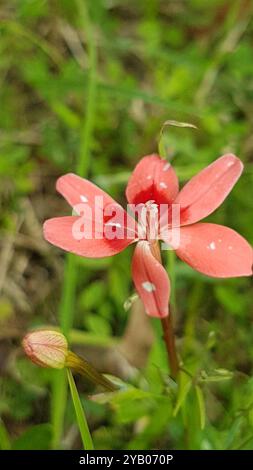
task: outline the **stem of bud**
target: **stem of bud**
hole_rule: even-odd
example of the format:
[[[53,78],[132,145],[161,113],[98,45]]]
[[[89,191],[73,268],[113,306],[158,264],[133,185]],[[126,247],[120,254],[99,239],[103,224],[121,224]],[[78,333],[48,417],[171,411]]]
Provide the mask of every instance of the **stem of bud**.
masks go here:
[[[66,359],[65,366],[69,368],[83,376],[87,378],[92,382],[102,386],[109,391],[114,391],[118,389],[114,384],[103,375],[98,372],[93,366],[84,359],[77,355],[71,351],[69,351]]]

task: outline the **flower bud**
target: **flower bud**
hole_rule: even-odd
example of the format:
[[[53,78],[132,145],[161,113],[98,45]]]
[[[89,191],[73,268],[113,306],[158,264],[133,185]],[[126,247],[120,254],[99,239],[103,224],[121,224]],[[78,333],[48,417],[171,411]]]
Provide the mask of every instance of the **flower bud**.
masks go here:
[[[66,338],[59,332],[52,330],[37,330],[27,334],[24,338],[22,342],[23,347],[25,352],[32,362],[40,366],[61,369],[65,367],[65,364],[68,353],[68,344]]]

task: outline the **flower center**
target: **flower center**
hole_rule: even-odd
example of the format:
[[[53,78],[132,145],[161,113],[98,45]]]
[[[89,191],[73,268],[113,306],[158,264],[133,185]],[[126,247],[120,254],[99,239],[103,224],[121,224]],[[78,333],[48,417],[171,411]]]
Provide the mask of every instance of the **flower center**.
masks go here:
[[[158,205],[152,200],[151,200],[142,205],[141,210],[139,214],[139,222],[141,229],[141,237],[151,242],[158,239],[159,219],[159,212]]]

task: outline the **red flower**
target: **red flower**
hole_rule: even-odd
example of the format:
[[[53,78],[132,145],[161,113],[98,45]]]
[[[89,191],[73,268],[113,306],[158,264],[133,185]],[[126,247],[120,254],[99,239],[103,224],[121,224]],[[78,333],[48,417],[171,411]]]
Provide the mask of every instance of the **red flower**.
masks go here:
[[[76,210],[82,202],[92,209],[92,213],[85,212],[83,218],[78,215],[47,220],[44,225],[44,236],[51,243],[67,251],[86,257],[101,257],[110,256],[120,252],[133,242],[137,242],[132,261],[132,274],[135,285],[149,315],[161,318],[167,316],[170,291],[170,281],[167,273],[162,265],[154,255],[154,249],[159,239],[172,244],[169,229],[172,223],[172,204],[180,208],[180,243],[175,248],[177,255],[196,270],[210,276],[223,278],[228,277],[246,276],[252,274],[253,250],[246,240],[230,228],[210,223],[199,223],[199,221],[213,212],[225,199],[242,173],[243,165],[239,159],[230,153],[218,159],[190,180],[180,192],[176,173],[168,162],[155,155],[146,156],[138,163],[129,180],[126,191],[126,196],[129,204],[140,204],[146,209],[147,231],[140,231],[140,225],[131,217],[108,195],[92,183],[73,174],[66,174],[57,180],[57,189]],[[88,223],[92,217],[92,233],[90,238],[72,236],[74,224]],[[152,217],[154,208],[159,211],[159,222],[156,227]],[[166,204],[168,208],[165,219],[161,209]],[[95,197],[102,202],[95,210]]]

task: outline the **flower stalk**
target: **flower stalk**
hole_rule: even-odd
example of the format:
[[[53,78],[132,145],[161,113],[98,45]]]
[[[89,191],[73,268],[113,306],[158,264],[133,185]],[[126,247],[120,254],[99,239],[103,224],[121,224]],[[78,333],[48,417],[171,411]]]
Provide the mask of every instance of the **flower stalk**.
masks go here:
[[[170,304],[169,315],[161,318],[161,322],[163,330],[163,337],[167,353],[169,366],[172,379],[176,380],[179,370],[179,363],[177,354],[176,350],[175,339],[173,328],[172,317],[171,305]],[[162,264],[162,260],[160,248],[158,242],[154,241],[151,245],[151,252],[158,262]]]
[[[161,318],[161,322],[163,330],[163,337],[165,344],[168,357],[169,364],[171,373],[171,377],[175,380],[176,380],[178,375],[179,369],[179,363],[177,354],[176,349],[175,341],[175,337],[173,329],[172,318],[172,314],[171,309],[168,317]]]

